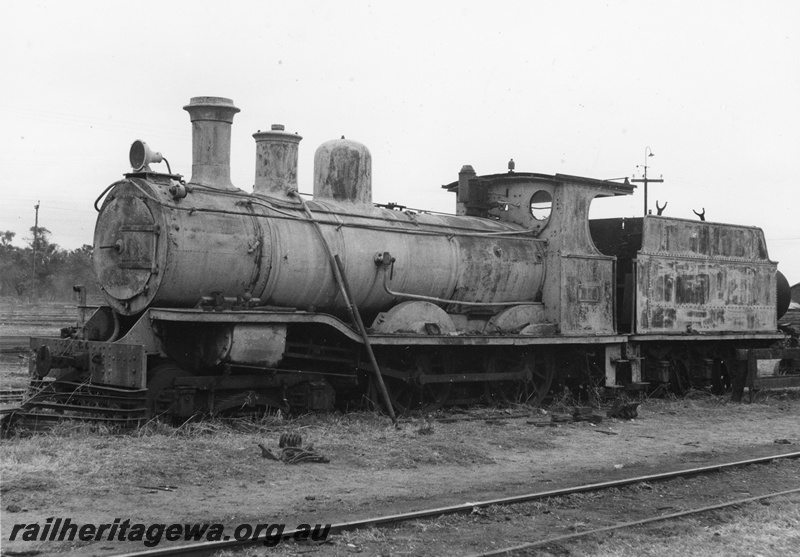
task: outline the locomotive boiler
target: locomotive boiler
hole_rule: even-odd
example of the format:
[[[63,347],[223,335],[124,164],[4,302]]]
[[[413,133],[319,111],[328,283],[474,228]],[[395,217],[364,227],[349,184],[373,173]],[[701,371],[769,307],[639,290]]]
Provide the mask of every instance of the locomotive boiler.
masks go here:
[[[326,252],[326,246],[342,257],[357,306],[366,314],[387,310],[396,298],[385,291],[374,257],[387,251],[394,257],[392,286],[403,292],[461,302],[508,303],[513,301],[532,302],[541,295],[543,244],[514,234],[520,227],[485,219],[409,213],[373,207],[371,196],[371,155],[363,145],[343,138],[323,144],[315,154],[314,200],[303,204],[297,195],[296,171],[299,136],[278,130],[256,133],[257,159],[255,189],[251,195],[231,186],[229,160],[231,121],[238,109],[224,99],[195,98],[186,108],[193,122],[194,159],[191,179],[185,187],[172,177],[136,171],[112,186],[100,210],[95,233],[95,266],[100,285],[111,307],[121,315],[137,315],[149,307],[191,307],[213,292],[225,297],[257,298],[267,305],[338,313],[344,309]]]
[[[737,341],[760,348],[784,336],[777,330],[779,275],[759,229],[662,217],[589,221],[589,209],[593,199],[633,194],[632,184],[571,176],[513,172],[480,176],[467,164],[446,188],[456,194],[456,216],[409,210],[399,205],[376,206],[372,200],[371,155],[365,146],[343,137],[320,145],[314,156],[313,199],[306,200],[298,191],[297,168],[300,138],[278,126],[255,134],[255,179],[252,193],[234,187],[229,174],[233,116],[239,111],[228,98],[196,97],[186,106],[192,125],[192,175],[188,181],[178,174],[151,169],[165,158],[137,140],[130,150],[131,171],[105,190],[96,225],[93,256],[97,280],[107,303],[63,339],[32,338],[32,380],[39,394],[25,411],[37,420],[96,412],[125,424],[163,413],[182,418],[268,408],[289,411],[331,409],[335,404],[377,402],[378,384],[385,381],[391,405],[400,411],[480,400],[540,402],[555,381],[593,382],[609,387],[668,383],[683,389],[694,380],[724,387]]]

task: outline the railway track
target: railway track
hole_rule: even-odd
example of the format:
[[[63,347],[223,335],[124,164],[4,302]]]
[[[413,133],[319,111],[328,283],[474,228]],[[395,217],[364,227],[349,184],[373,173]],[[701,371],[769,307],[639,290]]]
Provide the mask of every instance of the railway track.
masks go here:
[[[22,401],[27,389],[23,388],[15,389],[10,388],[8,389],[0,389],[0,404],[8,404]]]
[[[27,389],[0,389],[0,415],[3,414],[12,412],[18,409],[19,405],[23,400]]]
[[[17,335],[15,336],[0,336],[0,353],[21,353],[29,349],[30,336],[21,336]]]
[[[594,492],[609,489],[712,473],[758,464],[764,464],[779,460],[800,458],[800,451],[686,469],[668,472],[539,492],[525,494],[403,513],[375,517],[330,525],[329,536],[365,528],[395,525],[415,520],[436,518],[448,515],[472,513],[476,510],[494,506],[519,504],[574,494]],[[535,547],[551,544],[619,529],[701,513],[774,497],[800,492],[799,488],[775,492],[682,511],[615,525],[508,547],[477,554],[481,556],[510,555]],[[159,548],[123,554],[122,557],[147,557],[189,555],[210,555],[225,549],[242,548],[263,543],[265,537],[253,539],[197,543],[167,548]],[[288,530],[283,533],[283,540],[291,540],[297,530]]]
[[[657,516],[607,527],[599,528],[562,536],[555,537],[475,554],[469,557],[489,557],[512,556],[524,551],[538,547],[542,547],[576,539],[614,531],[688,516],[737,506],[748,503],[792,494],[800,492],[800,488],[788,490],[752,497],[734,500],[714,505],[695,508],[680,512]]]

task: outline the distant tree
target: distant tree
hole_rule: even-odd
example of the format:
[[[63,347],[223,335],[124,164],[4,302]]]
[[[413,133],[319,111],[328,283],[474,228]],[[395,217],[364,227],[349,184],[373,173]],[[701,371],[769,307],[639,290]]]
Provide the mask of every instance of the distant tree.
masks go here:
[[[5,231],[0,233],[0,248],[6,249],[7,248],[12,248],[11,243],[16,233],[11,231]]]
[[[94,272],[92,259],[93,247],[88,244],[84,244],[83,246],[74,250],[61,253],[63,259],[60,264],[61,269],[55,289],[60,292],[71,292],[73,286],[79,284],[86,287],[87,295],[92,296],[99,296],[100,292]]]
[[[80,284],[86,286],[88,295],[99,295],[100,291],[93,271],[92,256],[92,246],[87,244],[75,250],[64,250],[50,240],[50,231],[43,227],[31,227],[32,237],[26,239],[27,245],[22,248],[11,245],[15,233],[8,231],[0,232],[0,296],[10,296],[18,298],[29,298],[34,296],[38,299],[70,301],[74,299],[73,285]],[[35,256],[35,277],[32,276]]]
[[[51,282],[51,278],[55,267],[59,258],[58,246],[50,241],[50,232],[47,228],[41,227],[31,227],[32,238],[26,238],[30,252],[32,272],[35,268],[35,274],[32,278],[30,286],[31,293],[39,297],[49,298]]]
[[[0,234],[0,295],[7,296],[21,296],[25,294],[30,278],[30,263],[26,264],[23,250],[12,245],[11,243],[16,233],[9,231],[5,231]]]

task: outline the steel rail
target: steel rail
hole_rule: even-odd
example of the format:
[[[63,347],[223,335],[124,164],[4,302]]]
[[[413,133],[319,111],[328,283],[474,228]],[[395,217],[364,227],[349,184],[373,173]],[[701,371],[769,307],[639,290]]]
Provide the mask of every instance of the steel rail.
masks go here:
[[[510,556],[518,551],[562,542],[606,532],[687,516],[744,504],[760,500],[787,495],[800,492],[800,488],[794,489],[741,499],[704,507],[692,509],[655,517],[638,520],[567,535],[546,539],[482,553],[476,554],[470,557]]]
[[[655,474],[546,491],[442,507],[376,517],[334,524],[330,528],[329,535],[348,531],[446,515],[471,512],[476,508],[483,508],[496,505],[507,505],[554,497],[624,486],[646,482],[660,481],[679,477],[709,473],[748,465],[769,463],[775,460],[800,458],[800,451],[775,455]],[[265,535],[255,539],[230,540],[196,543],[169,548],[156,548],[139,552],[120,554],[116,557],[153,557],[183,555],[204,555],[228,548],[258,544],[265,542]],[[291,540],[298,530],[295,529],[283,532],[283,540]]]

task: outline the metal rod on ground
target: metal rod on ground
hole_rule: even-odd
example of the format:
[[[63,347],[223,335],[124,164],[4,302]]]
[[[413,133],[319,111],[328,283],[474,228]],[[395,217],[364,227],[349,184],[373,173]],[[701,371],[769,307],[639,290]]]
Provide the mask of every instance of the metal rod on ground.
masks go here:
[[[330,261],[334,278],[340,290],[342,297],[349,309],[354,323],[361,335],[368,353],[382,398],[395,427],[399,426],[393,407],[376,360],[366,331],[357,308],[352,301],[338,255],[334,255],[324,235],[320,224],[311,212],[306,203],[295,190],[294,194],[298,199],[305,213],[315,227]]]
[[[394,424],[398,425],[397,419],[392,406],[390,398],[381,374],[380,369],[371,346],[366,329],[361,318],[360,313],[352,299],[351,293],[339,255],[335,255],[334,260],[342,282],[347,297],[347,301],[351,314],[356,322],[363,339],[375,375],[376,381],[385,405]]]

